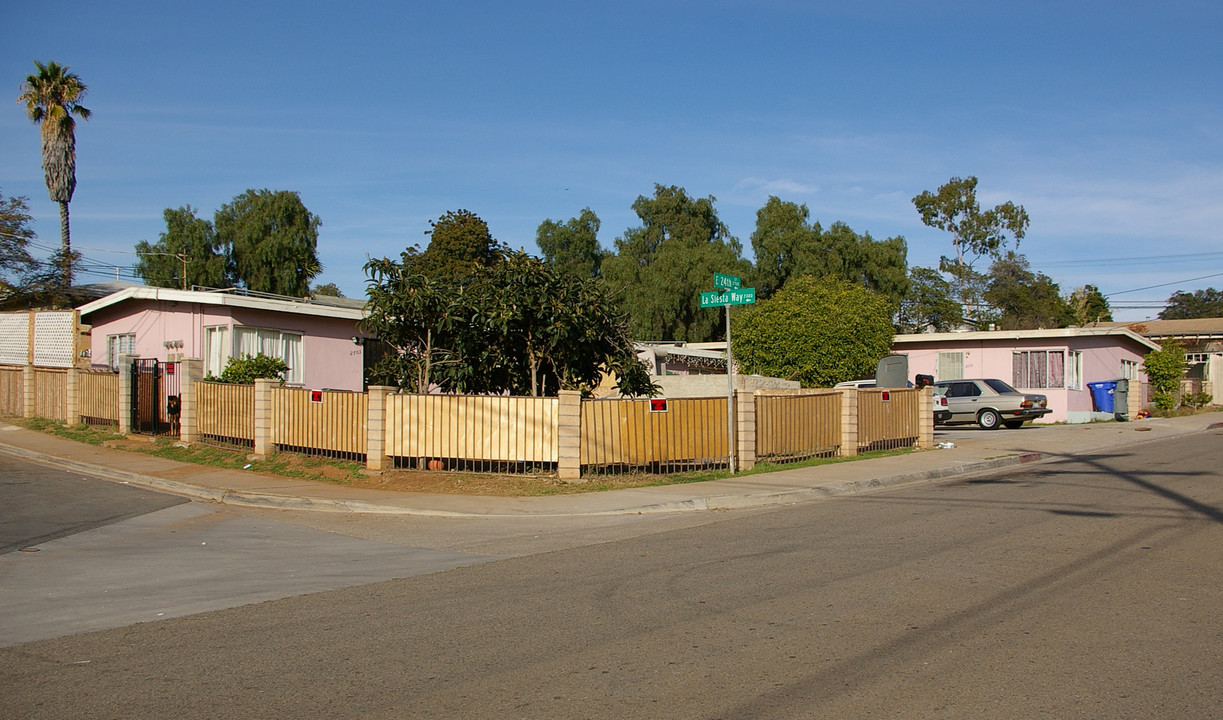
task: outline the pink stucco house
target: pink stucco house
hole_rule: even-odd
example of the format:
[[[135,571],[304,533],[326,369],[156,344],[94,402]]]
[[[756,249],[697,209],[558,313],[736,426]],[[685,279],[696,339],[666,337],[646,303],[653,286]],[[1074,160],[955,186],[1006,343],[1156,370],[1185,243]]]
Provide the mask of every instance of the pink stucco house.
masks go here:
[[[357,327],[364,314],[363,301],[340,298],[301,299],[224,290],[190,291],[140,286],[124,289],[78,307],[82,323],[91,325],[90,355],[95,366],[115,366],[120,353],[167,361],[202,358],[205,374],[219,375],[230,357],[261,353],[285,360],[289,368],[287,384],[313,389],[362,390],[366,336]]]
[[[909,375],[924,374],[933,375],[936,381],[965,378],[1000,378],[1020,390],[1039,392],[1046,395],[1053,412],[1036,422],[1085,422],[1106,416],[1094,413],[1088,383],[1123,378],[1130,380],[1130,409],[1141,407],[1143,385],[1146,379],[1140,368],[1145,354],[1160,348],[1156,343],[1123,327],[1109,328],[1073,328],[1040,330],[990,331],[897,335],[893,342],[893,352],[908,356]]]

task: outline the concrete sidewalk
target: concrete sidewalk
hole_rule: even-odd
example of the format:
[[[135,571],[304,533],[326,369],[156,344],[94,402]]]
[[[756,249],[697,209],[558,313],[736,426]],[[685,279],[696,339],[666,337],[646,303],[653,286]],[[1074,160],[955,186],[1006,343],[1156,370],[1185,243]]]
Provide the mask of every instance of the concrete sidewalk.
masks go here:
[[[1223,414],[1207,413],[1191,417],[1079,425],[1027,426],[1018,430],[936,429],[935,443],[951,441],[956,447],[696,483],[557,496],[514,498],[395,492],[361,488],[175,462],[138,453],[91,446],[0,422],[0,452],[45,464],[203,500],[239,506],[320,511],[465,517],[529,517],[632,514],[757,507],[851,494],[910,483],[933,480],[1028,463],[1092,453],[1180,436],[1223,429]]]

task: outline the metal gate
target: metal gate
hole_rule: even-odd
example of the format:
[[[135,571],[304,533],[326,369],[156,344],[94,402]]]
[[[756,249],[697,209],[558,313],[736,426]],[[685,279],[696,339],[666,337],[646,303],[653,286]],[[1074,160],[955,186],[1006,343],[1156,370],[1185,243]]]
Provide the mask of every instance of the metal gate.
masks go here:
[[[134,433],[157,435],[173,435],[179,433],[179,363],[162,363],[155,359],[136,359],[131,366],[132,391],[131,396],[131,428]]]

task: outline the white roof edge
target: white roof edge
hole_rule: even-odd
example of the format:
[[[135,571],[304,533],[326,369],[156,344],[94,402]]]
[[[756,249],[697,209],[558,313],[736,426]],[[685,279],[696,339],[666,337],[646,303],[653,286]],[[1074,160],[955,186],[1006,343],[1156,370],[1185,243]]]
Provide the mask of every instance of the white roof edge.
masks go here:
[[[912,334],[898,334],[893,338],[894,343],[909,343],[959,341],[1017,340],[1024,339],[1059,338],[1110,336],[1125,336],[1153,350],[1160,350],[1159,344],[1134,332],[1126,327],[1065,328],[999,331],[984,331]]]
[[[364,309],[348,308],[307,302],[222,293],[180,290],[160,287],[139,286],[124,289],[80,306],[78,310],[82,316],[128,300],[142,300],[197,303],[202,305],[225,306],[334,318],[359,320],[365,317]]]

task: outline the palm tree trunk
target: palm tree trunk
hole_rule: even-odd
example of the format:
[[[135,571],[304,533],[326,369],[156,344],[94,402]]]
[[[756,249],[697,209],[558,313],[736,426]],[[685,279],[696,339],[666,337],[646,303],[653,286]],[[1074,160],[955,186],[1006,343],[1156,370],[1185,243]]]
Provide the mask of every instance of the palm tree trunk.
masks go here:
[[[67,201],[59,202],[60,210],[60,218],[62,249],[62,279],[64,290],[72,286],[73,274],[69,218],[69,205]]]

